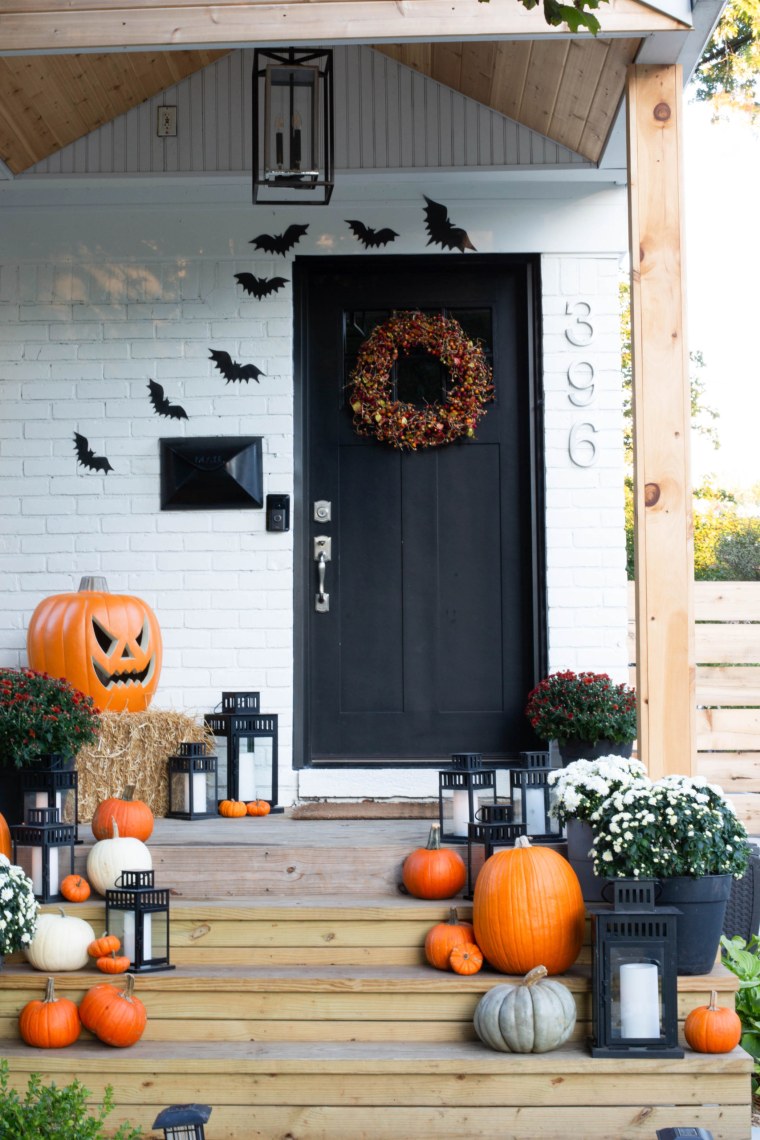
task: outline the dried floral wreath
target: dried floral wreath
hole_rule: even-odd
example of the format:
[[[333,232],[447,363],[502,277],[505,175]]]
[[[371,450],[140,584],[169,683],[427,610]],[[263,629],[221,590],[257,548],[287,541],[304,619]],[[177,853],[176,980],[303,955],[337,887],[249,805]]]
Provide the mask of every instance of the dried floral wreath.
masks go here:
[[[356,363],[349,380],[349,402],[354,414],[355,429],[359,434],[370,435],[397,448],[413,450],[449,443],[462,436],[472,437],[478,420],[485,414],[485,404],[493,399],[492,371],[487,362],[481,345],[471,340],[456,319],[416,312],[400,312],[376,327],[359,349]],[[393,399],[390,380],[392,367],[398,356],[417,346],[424,348],[448,369],[451,381],[445,400],[422,407]]]

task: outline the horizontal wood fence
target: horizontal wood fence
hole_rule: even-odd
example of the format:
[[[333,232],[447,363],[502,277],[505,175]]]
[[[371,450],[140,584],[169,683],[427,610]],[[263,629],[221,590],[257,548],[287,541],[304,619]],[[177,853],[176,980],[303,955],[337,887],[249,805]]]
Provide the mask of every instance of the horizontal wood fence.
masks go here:
[[[698,581],[694,585],[694,615],[695,619],[697,772],[724,788],[753,836],[760,836],[760,584],[752,581]],[[628,635],[631,684],[636,684],[636,619],[634,583],[630,583],[628,597]]]
[[[760,835],[760,582],[695,582],[695,622],[698,773],[723,787],[752,835]],[[631,684],[635,684],[635,616],[634,583],[629,583],[629,660],[631,664]]]

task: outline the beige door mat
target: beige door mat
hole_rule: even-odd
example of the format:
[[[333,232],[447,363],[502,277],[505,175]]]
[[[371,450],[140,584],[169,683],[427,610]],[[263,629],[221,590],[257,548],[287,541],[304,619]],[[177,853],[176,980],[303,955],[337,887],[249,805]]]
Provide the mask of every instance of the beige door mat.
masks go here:
[[[306,820],[373,819],[438,819],[438,803],[433,801],[384,801],[364,800],[362,801],[336,801],[304,802],[293,807],[290,812],[291,818]]]

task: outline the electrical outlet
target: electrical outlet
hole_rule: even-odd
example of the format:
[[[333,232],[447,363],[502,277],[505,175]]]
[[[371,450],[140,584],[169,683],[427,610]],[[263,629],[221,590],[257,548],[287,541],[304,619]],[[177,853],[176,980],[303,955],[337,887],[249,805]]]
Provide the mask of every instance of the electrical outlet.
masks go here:
[[[177,133],[177,106],[159,106],[157,110],[157,137],[174,137]]]

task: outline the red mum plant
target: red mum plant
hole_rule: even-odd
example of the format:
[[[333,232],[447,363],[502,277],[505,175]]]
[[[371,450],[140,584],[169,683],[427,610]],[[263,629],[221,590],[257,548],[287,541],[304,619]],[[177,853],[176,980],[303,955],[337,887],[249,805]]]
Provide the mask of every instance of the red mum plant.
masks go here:
[[[0,767],[22,767],[38,764],[42,756],[53,754],[75,756],[82,747],[93,742],[97,737],[99,718],[92,698],[82,693],[66,681],[29,669],[7,669],[0,669]]]
[[[600,740],[607,740],[619,744],[629,743],[635,739],[637,732],[636,692],[625,684],[615,684],[607,674],[588,672],[576,673],[569,670],[548,675],[529,694],[525,713],[538,736],[546,741],[555,740],[561,745],[571,739],[579,739],[592,744]]]

